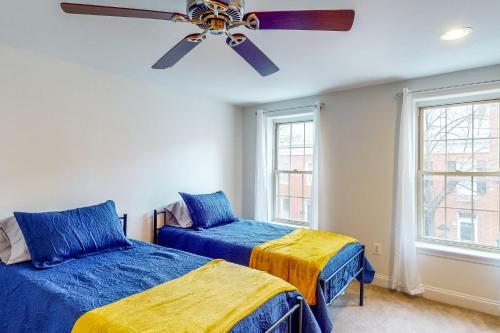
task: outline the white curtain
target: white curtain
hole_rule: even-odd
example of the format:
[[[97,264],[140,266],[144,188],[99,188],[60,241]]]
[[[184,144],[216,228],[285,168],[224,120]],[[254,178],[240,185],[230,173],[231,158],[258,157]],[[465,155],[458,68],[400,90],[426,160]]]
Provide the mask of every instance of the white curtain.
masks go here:
[[[267,153],[266,149],[267,145],[266,137],[267,129],[267,119],[262,109],[257,112],[256,137],[256,153],[255,176],[255,192],[254,199],[255,197],[254,219],[261,221],[268,221],[268,181],[267,177],[268,163]]]
[[[311,202],[312,216],[309,227],[312,229],[319,229],[319,200],[320,158],[321,136],[321,130],[322,126],[321,123],[323,104],[319,103],[315,107],[313,114],[314,134],[313,166]]]
[[[417,137],[416,133],[417,129],[417,114],[415,108],[414,102],[408,89],[404,89],[402,99],[402,108],[399,131],[399,143],[397,183],[397,188],[395,208],[395,238],[394,263],[392,275],[392,288],[413,295],[422,294],[424,291],[417,265],[416,250],[416,230],[417,214],[416,189]]]

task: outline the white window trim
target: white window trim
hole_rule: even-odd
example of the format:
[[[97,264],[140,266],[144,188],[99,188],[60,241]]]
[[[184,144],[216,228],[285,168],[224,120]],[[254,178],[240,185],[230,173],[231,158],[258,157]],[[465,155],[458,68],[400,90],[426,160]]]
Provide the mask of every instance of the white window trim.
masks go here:
[[[302,221],[297,221],[290,219],[281,219],[276,217],[276,208],[278,204],[277,193],[277,176],[278,171],[276,166],[277,160],[276,162],[277,133],[276,129],[278,124],[298,122],[306,122],[313,121],[314,119],[312,111],[310,112],[303,112],[296,114],[281,115],[271,118],[272,126],[272,139],[273,137],[272,146],[272,184],[271,197],[272,203],[270,211],[270,222],[279,225],[283,225],[300,228],[308,228],[308,225],[297,225],[292,222],[301,223],[305,223]],[[312,175],[312,171],[301,171],[300,173]],[[290,173],[294,173],[292,170]]]
[[[297,229],[301,228],[305,229],[309,229],[309,227],[307,226],[301,226],[285,223],[273,220],[270,220],[268,223],[276,225],[283,226],[291,227]]]
[[[415,112],[417,113],[417,149],[416,168],[417,172],[416,176],[417,186],[417,236],[416,245],[419,253],[442,256],[444,257],[443,253],[448,253],[448,257],[474,262],[481,263],[485,261],[491,263],[492,261],[500,266],[500,249],[492,247],[438,239],[434,239],[429,237],[423,237],[423,224],[421,220],[423,216],[422,184],[423,174],[430,175],[436,174],[441,175],[445,174],[454,175],[459,174],[465,176],[491,176],[496,174],[489,171],[485,173],[477,172],[427,172],[423,173],[421,170],[421,163],[423,163],[423,155],[422,146],[423,136],[421,132],[423,117],[421,117],[421,111],[425,108],[433,107],[452,104],[462,104],[484,102],[489,100],[494,101],[500,101],[500,88],[492,90],[476,91],[472,93],[456,94],[441,97],[435,95],[428,97],[415,98],[414,101]],[[500,172],[495,173],[500,177]]]
[[[416,244],[418,254],[451,259],[485,265],[491,266],[500,267],[500,254],[492,252],[486,252],[454,246],[448,246],[438,243],[434,243],[426,241],[417,241]]]

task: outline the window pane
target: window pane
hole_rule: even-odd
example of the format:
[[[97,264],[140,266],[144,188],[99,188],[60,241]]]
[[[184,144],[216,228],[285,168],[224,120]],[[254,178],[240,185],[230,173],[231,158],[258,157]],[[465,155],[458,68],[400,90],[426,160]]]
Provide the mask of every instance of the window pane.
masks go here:
[[[314,131],[313,122],[308,122],[306,123],[305,124],[305,145],[307,146],[311,146],[313,145],[314,137]]]
[[[304,171],[305,167],[305,156],[304,158],[305,149],[303,148],[292,148],[291,151],[291,170],[293,170]]]
[[[290,174],[290,196],[298,197],[302,197],[302,186],[303,188],[302,179],[302,174]]]
[[[446,136],[445,137],[446,129],[446,115],[445,108],[432,108],[430,109],[426,109],[424,113],[424,140],[444,140]]]
[[[476,243],[476,237],[475,226],[477,219],[477,215],[471,212],[466,212],[462,211],[457,213],[457,240],[463,242]]]
[[[292,145],[294,146],[298,146],[303,147],[305,142],[304,123],[296,123],[292,124]]]
[[[500,211],[500,199],[499,194],[500,178],[498,177],[493,176],[489,177],[473,177],[474,201],[474,209],[479,210]]]
[[[448,107],[446,111],[447,115],[447,123],[446,132],[447,140],[464,139],[472,139],[472,105],[462,105],[456,106]]]
[[[291,125],[289,124],[280,124],[278,127],[278,133],[279,147],[282,148],[286,148],[290,147],[291,133]]]
[[[304,178],[303,185],[303,195],[305,198],[309,198],[311,197],[312,181],[312,175],[308,174],[305,174],[303,180]]]
[[[305,171],[312,171],[313,169],[313,148],[305,148]]]
[[[425,171],[447,171],[446,158],[446,141],[424,141],[424,160],[423,167]]]
[[[452,208],[459,208],[472,209],[472,177],[466,177],[448,176],[446,186],[447,186],[446,193],[446,203],[447,207]]]
[[[440,230],[444,228],[440,226],[447,224],[446,223],[445,214],[445,208],[429,207],[424,207],[424,214],[423,218],[424,222],[424,237],[438,237],[438,235],[441,235]]]
[[[475,171],[499,171],[499,139],[475,139],[474,142],[474,163]]]
[[[279,195],[288,196],[289,196],[289,174],[285,173],[279,173],[279,175],[278,180],[279,178],[278,187],[278,191]]]
[[[445,235],[444,233],[442,239],[453,241],[460,241],[459,235],[460,229],[460,225],[463,223],[470,223],[472,214],[472,211],[463,209],[464,210],[456,209],[447,209],[446,213],[447,225],[447,231]]]
[[[461,223],[460,226],[460,241],[467,242],[474,242],[475,240],[475,236],[474,227],[473,223]]]
[[[288,197],[279,197],[278,200],[278,208],[277,206],[278,213],[277,211],[278,218],[283,219],[289,219],[290,213],[289,215],[290,209],[290,198]]]
[[[304,206],[305,212],[304,214],[305,220],[303,221],[308,222],[312,220],[311,200],[310,199],[304,199]]]
[[[447,147],[446,147],[448,155],[452,155],[457,154],[461,155],[464,154],[468,154],[472,153],[472,140],[448,140],[447,143]]]
[[[290,158],[291,150],[286,148],[287,149],[279,149],[278,158],[278,170],[290,170]]]
[[[304,221],[303,210],[303,199],[301,198],[292,198],[294,197],[290,198],[290,219],[298,221]]]
[[[499,134],[498,128],[499,120],[499,102],[494,102],[492,103],[487,103],[477,104],[473,106],[474,114],[474,138],[498,138]]]
[[[476,224],[477,235],[476,236],[476,243],[480,245],[491,246],[500,246],[500,220],[499,213],[497,212],[475,211],[477,217],[475,222]]]
[[[447,140],[447,163],[448,167],[452,162],[456,167],[456,171],[472,171],[472,140]],[[455,171],[454,169],[450,171]]]
[[[445,207],[445,176],[424,176],[423,185],[423,189],[424,205],[427,206]]]

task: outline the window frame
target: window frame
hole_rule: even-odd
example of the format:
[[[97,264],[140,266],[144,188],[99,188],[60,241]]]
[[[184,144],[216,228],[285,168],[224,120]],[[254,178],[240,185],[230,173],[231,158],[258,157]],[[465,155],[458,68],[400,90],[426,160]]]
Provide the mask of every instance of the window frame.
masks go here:
[[[276,223],[283,224],[294,227],[309,227],[311,221],[301,221],[290,219],[292,218],[287,219],[279,218],[278,215],[279,198],[278,189],[279,175],[285,173],[289,175],[289,187],[290,185],[290,174],[301,174],[303,181],[307,174],[312,176],[313,170],[309,171],[289,170],[279,170],[278,167],[279,140],[278,135],[278,127],[281,125],[314,122],[312,115],[308,116],[298,118],[294,116],[286,117],[273,121],[273,148],[272,185],[273,186],[272,191],[273,201],[271,213],[271,220]],[[298,198],[306,199],[305,197],[293,197]],[[314,141],[312,147],[314,152]],[[293,198],[289,194],[288,198]],[[289,209],[291,205],[291,202],[289,202]],[[304,181],[301,186],[304,187]],[[312,198],[309,198],[310,201]],[[314,168],[314,164],[312,168]],[[291,163],[290,168],[291,170]]]
[[[417,242],[426,243],[480,251],[487,252],[500,253],[500,248],[498,247],[484,245],[467,242],[441,239],[424,236],[424,207],[423,188],[424,176],[452,176],[475,177],[481,177],[496,176],[500,177],[500,166],[498,171],[491,172],[487,171],[482,171],[478,172],[474,171],[448,171],[444,172],[438,171],[424,171],[424,139],[425,135],[424,130],[424,113],[426,109],[432,108],[471,105],[493,102],[500,103],[500,97],[494,97],[496,98],[472,99],[465,101],[448,101],[445,103],[428,103],[416,106],[417,110],[417,120],[418,124],[417,135],[417,140],[418,144],[417,151],[416,167],[417,201]],[[474,195],[472,195],[472,203],[471,212],[474,213]],[[474,224],[475,232],[475,237],[477,240],[477,224]],[[500,116],[499,118],[499,130],[500,128]],[[499,160],[500,158],[500,147],[499,149]],[[474,120],[471,125],[474,126]],[[471,155],[474,156],[474,151]]]

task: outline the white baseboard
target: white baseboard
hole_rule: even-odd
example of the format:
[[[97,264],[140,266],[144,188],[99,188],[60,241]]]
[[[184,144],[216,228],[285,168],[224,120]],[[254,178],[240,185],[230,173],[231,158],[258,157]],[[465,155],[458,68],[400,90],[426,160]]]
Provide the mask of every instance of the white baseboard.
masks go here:
[[[378,274],[375,274],[375,277],[373,283],[374,285],[388,289],[392,288],[391,287],[391,278],[387,276]]]
[[[459,292],[436,287],[424,285],[424,293],[422,297],[435,301],[465,308],[489,314],[497,316],[500,316],[500,305],[497,301],[474,296]],[[381,287],[391,289],[391,278],[387,276],[375,274],[374,285]]]

